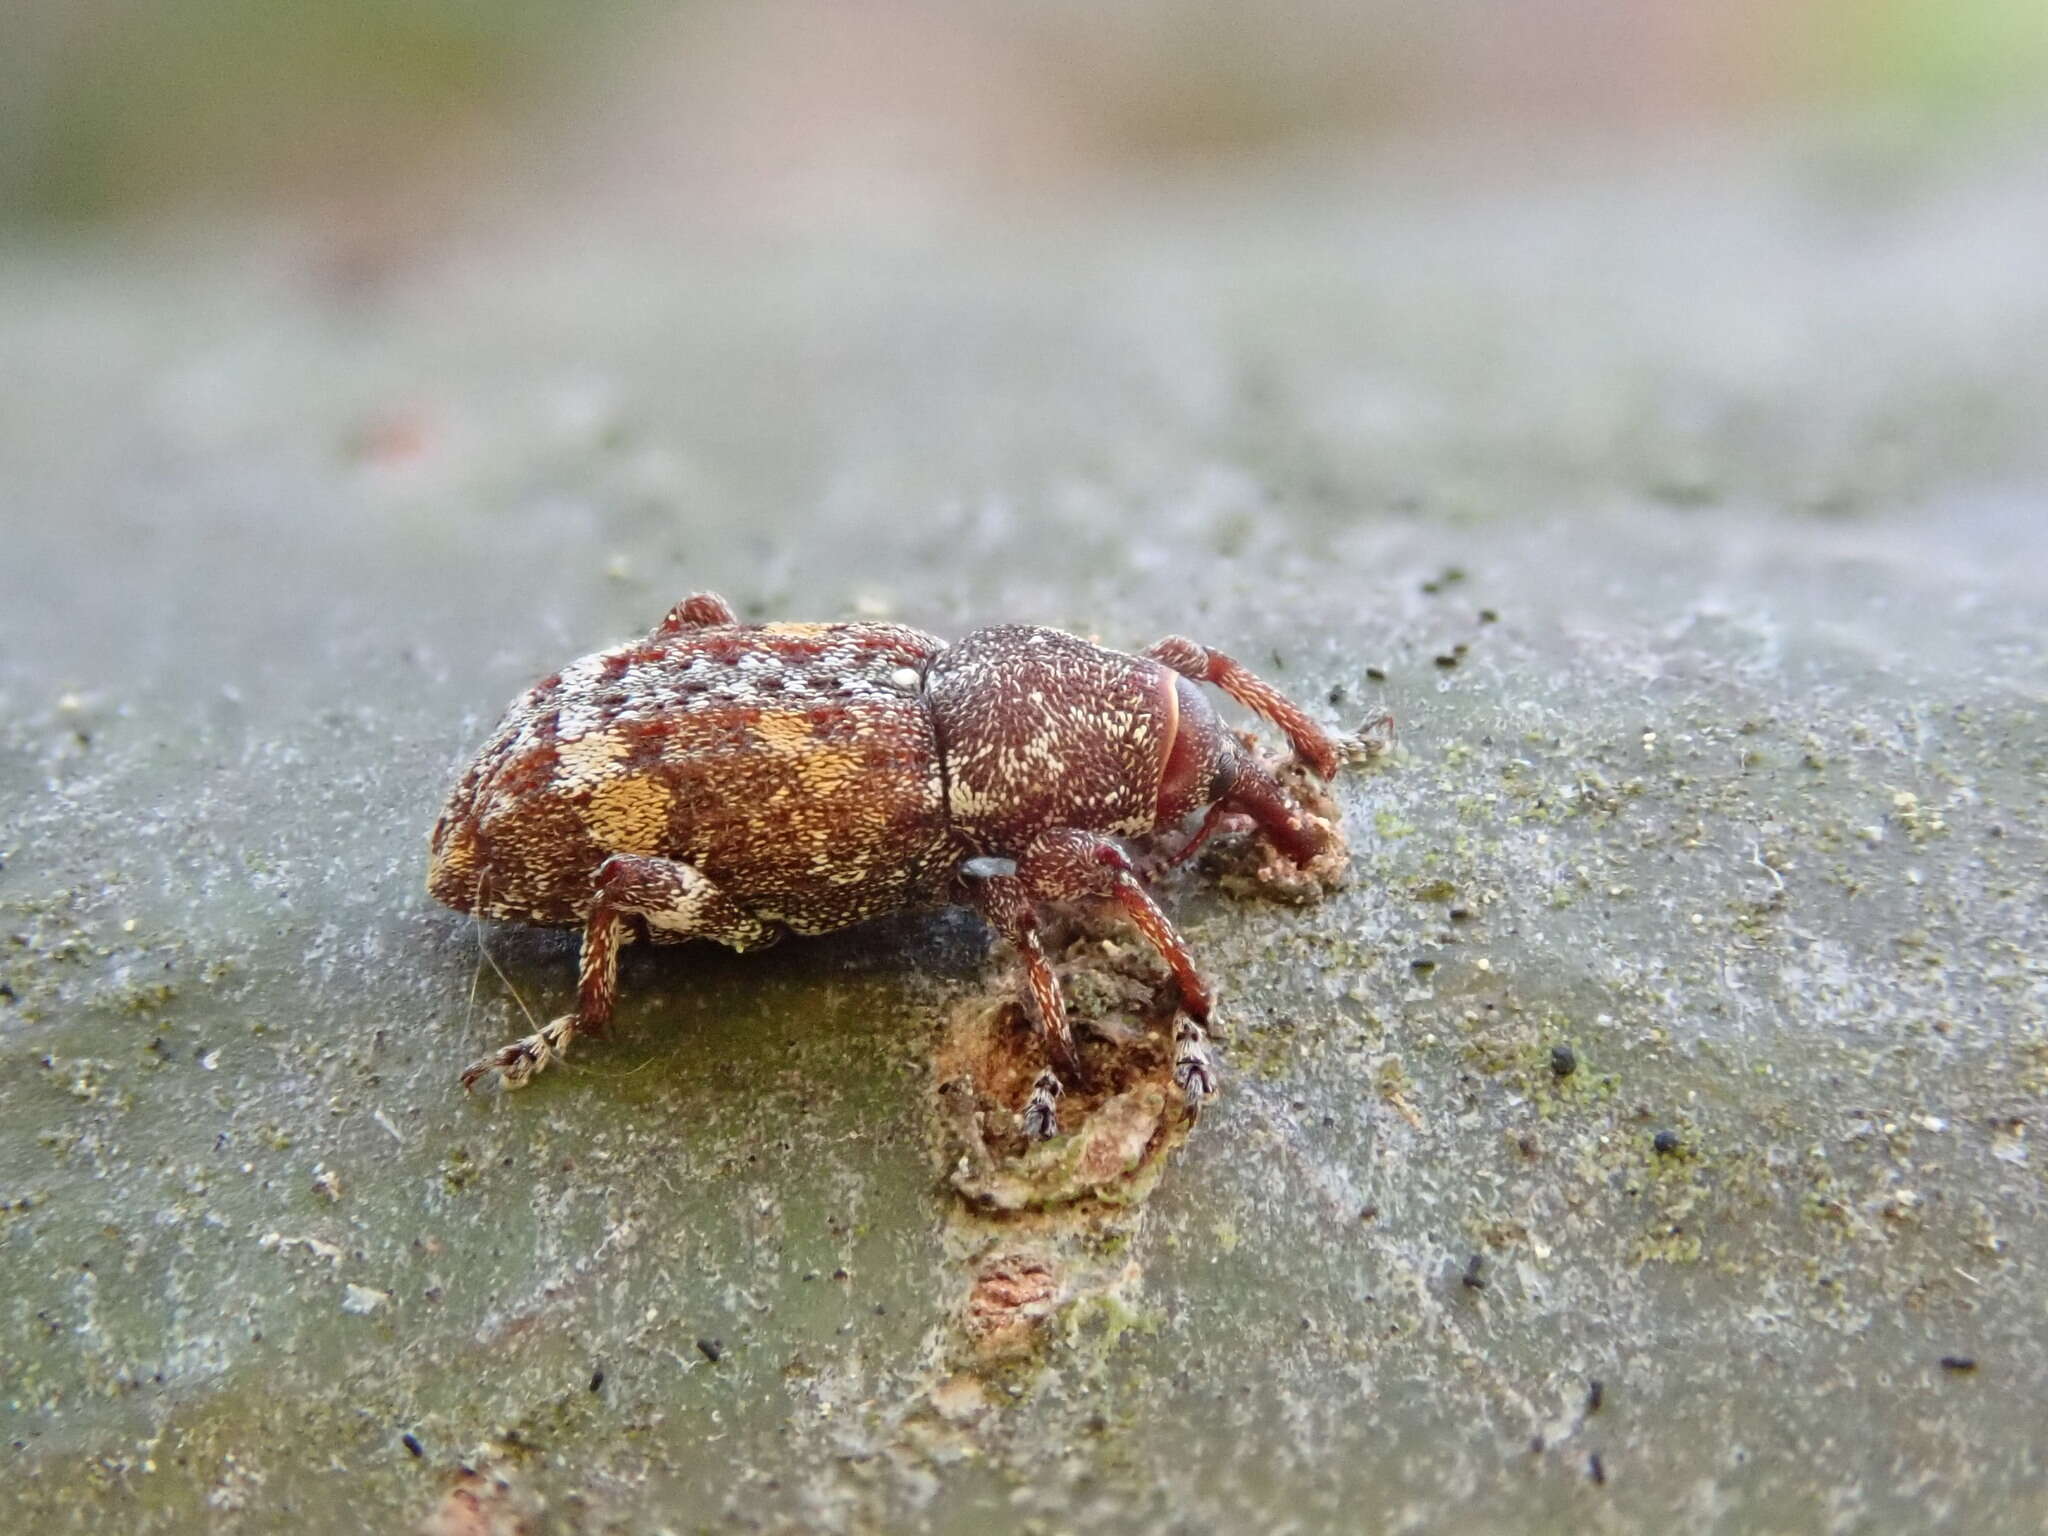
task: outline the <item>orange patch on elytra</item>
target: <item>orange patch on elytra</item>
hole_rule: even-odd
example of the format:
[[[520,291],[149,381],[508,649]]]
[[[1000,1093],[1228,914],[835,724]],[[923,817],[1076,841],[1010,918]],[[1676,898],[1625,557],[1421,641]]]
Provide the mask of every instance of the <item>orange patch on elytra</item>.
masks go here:
[[[813,727],[807,715],[799,710],[762,711],[749,725],[752,730],[774,753],[797,754],[812,737]]]
[[[558,742],[555,749],[556,757],[555,776],[566,788],[605,778],[613,766],[627,756],[630,747],[619,732],[602,731]]]
[[[841,747],[814,746],[800,757],[796,764],[797,774],[807,794],[817,798],[836,796],[858,781],[864,772],[862,762],[857,752]]]
[[[662,852],[674,797],[672,788],[658,777],[634,774],[605,779],[594,787],[583,816],[595,843],[611,853],[654,854]]]
[[[434,846],[428,879],[428,890],[438,898],[451,904],[467,894],[477,868],[478,853],[473,826],[466,817],[454,817],[442,823],[445,830]]]

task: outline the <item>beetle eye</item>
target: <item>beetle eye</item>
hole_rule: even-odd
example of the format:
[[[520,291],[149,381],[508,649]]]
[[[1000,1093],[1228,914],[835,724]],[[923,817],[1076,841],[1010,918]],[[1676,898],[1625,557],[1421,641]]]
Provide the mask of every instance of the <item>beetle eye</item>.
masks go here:
[[[1015,860],[994,856],[977,856],[963,861],[958,867],[958,873],[964,878],[979,880],[1015,876],[1018,868]]]

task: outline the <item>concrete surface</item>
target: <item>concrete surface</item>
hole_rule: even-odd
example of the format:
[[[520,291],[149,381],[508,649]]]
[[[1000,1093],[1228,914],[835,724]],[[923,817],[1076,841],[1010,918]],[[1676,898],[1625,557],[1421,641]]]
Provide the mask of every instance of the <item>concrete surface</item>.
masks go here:
[[[5,590],[0,619],[0,1383],[9,1529],[593,1531],[2039,1530],[2048,1520],[2048,1150],[2048,779],[2048,164],[2022,144],[1916,151],[1846,138],[1772,149],[1709,147],[1486,187],[1420,170],[1252,189],[947,240],[671,247],[602,219],[338,280],[305,246],[269,239],[8,248],[0,257]],[[424,840],[449,777],[516,689],[703,586],[759,618],[887,614],[948,633],[1000,618],[1055,623],[1132,647],[1179,629],[1235,651],[1337,723],[1394,710],[1401,750],[1340,786],[1356,853],[1350,888],[1306,909],[1178,883],[1171,906],[1224,995],[1223,1097],[1130,1208],[1082,1214],[1060,1240],[1096,1266],[995,1361],[962,1342],[962,1297],[989,1245],[951,1191],[931,1061],[945,1020],[1003,974],[968,917],[912,918],[759,956],[633,952],[616,1035],[515,1097],[462,1096],[454,1073],[569,995],[566,936],[475,928],[423,896]]]

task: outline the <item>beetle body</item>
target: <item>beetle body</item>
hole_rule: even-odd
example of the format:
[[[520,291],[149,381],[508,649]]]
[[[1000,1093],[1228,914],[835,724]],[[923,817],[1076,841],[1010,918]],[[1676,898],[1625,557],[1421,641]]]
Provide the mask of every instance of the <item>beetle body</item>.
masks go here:
[[[1266,768],[1224,731],[1193,680],[1212,681],[1283,728],[1308,766],[1326,776],[1336,765],[1336,747],[1303,713],[1229,659],[1176,637],[1131,656],[1046,628],[998,625],[950,643],[891,624],[740,624],[722,600],[701,594],[678,605],[646,638],[583,658],[523,694],[457,784],[433,833],[428,890],[447,906],[495,919],[585,927],[578,1010],[471,1068],[465,1083],[492,1069],[515,1087],[560,1053],[575,1032],[600,1033],[610,1013],[619,945],[640,931],[660,942],[705,937],[745,950],[793,933],[822,933],[907,907],[955,901],[976,907],[1022,954],[1034,1009],[1055,1053],[1069,1055],[1063,1004],[1035,937],[1037,904],[1099,895],[1116,899],[1173,966],[1191,1019],[1207,1016],[1207,991],[1116,842],[1176,827],[1202,809],[1250,814],[1286,855],[1304,864],[1330,844],[1331,829],[1291,801]],[[1212,1086],[1196,1029],[1184,1085],[1198,1098]]]
[[[430,890],[443,903],[487,917],[546,924],[581,923],[594,903],[596,871],[614,854],[685,860],[756,916],[797,933],[820,933],[937,898],[949,872],[943,777],[923,681],[942,642],[904,627],[871,625],[692,627],[586,657],[528,691],[513,707],[457,787],[435,832]]]

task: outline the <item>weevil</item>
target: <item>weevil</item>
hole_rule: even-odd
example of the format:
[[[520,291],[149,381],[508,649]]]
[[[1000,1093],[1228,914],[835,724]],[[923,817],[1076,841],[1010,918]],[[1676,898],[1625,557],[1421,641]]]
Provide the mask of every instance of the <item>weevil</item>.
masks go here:
[[[1215,1071],[1205,1040],[1212,995],[1177,932],[1149,895],[1123,844],[1200,821],[1184,855],[1231,815],[1250,818],[1285,859],[1306,867],[1333,846],[1336,830],[1289,795],[1272,770],[1221,724],[1198,684],[1212,684],[1281,730],[1306,771],[1327,780],[1340,764],[1341,746],[1289,699],[1226,655],[1175,635],[1127,655],[1047,627],[983,627],[952,643],[893,623],[742,623],[723,598],[699,593],[676,605],[645,638],[585,657],[538,683],[515,702],[455,787],[432,833],[429,892],[445,905],[486,918],[582,928],[576,1008],[464,1070],[465,1088],[491,1073],[514,1089],[563,1055],[576,1035],[602,1036],[614,1005],[619,947],[641,933],[658,944],[705,938],[744,951],[922,905],[959,904],[975,909],[1021,958],[1029,1006],[1054,1064],[1071,1074],[1076,1063],[1061,989],[1037,935],[1042,904],[1111,899],[1170,966],[1180,994],[1172,1077],[1193,1106],[1215,1094]],[[1056,1129],[1060,1077],[1048,1067],[1023,1114],[1039,1136]]]

